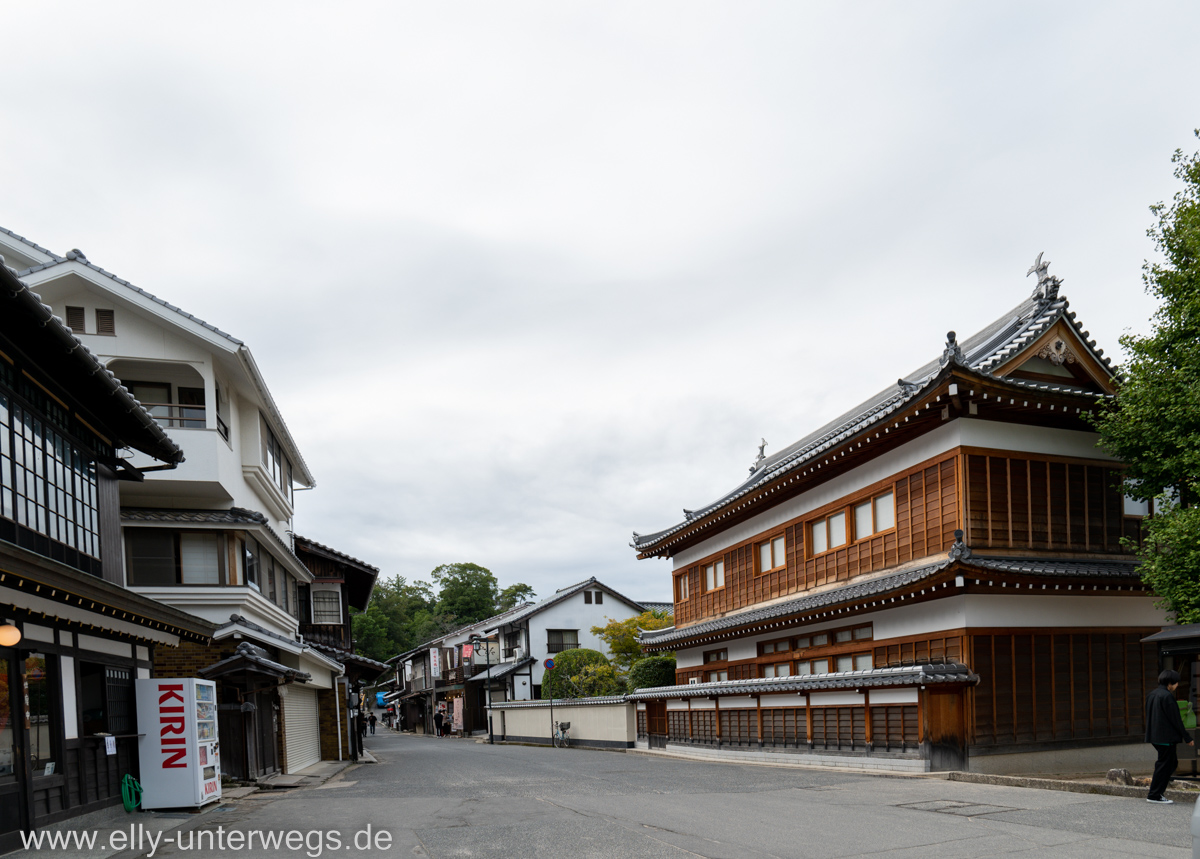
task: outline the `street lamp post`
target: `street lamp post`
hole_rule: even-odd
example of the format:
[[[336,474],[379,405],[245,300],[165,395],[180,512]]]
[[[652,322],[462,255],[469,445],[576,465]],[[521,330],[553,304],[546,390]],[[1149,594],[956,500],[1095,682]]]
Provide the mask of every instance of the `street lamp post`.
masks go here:
[[[487,712],[488,734],[488,740],[489,744],[494,744],[494,737],[492,723],[491,700],[490,653],[490,644],[488,639],[482,639],[479,635],[471,636],[471,642],[476,652],[481,643],[484,645],[486,651],[485,660],[486,667],[485,676],[485,687]]]

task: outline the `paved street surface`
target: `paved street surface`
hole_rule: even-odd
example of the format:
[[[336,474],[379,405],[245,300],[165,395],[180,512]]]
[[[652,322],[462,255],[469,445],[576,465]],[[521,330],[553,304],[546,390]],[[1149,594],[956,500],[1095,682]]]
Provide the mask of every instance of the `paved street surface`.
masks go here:
[[[644,857],[861,857],[988,857],[1008,855],[1084,859],[1190,856],[1190,805],[1152,806],[1143,800],[953,782],[696,762],[608,752],[505,746],[381,733],[366,742],[381,763],[354,766],[322,787],[256,794],[197,816],[173,833],[178,839],[200,838],[202,831],[335,831],[342,843],[337,852],[352,853],[354,833],[371,828],[372,852],[407,857],[527,857],[640,859]],[[224,852],[242,857],[334,855],[327,838],[314,848],[243,849]],[[154,856],[175,859],[191,851],[162,843]],[[390,845],[378,841],[381,830],[391,837]]]

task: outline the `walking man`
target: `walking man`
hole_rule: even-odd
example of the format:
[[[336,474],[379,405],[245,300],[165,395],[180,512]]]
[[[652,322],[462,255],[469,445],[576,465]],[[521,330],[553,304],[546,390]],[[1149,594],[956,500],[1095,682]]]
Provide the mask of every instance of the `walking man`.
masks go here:
[[[376,730],[377,718],[373,711],[370,715],[368,720],[370,732],[371,735],[375,735]]]
[[[1183,742],[1194,746],[1194,740],[1184,726],[1174,694],[1180,682],[1180,676],[1176,671],[1168,669],[1159,674],[1159,685],[1149,694],[1146,704],[1146,742],[1153,744],[1158,754],[1149,789],[1147,801],[1160,804],[1172,804],[1172,800],[1166,799],[1164,793],[1178,764],[1176,745]]]

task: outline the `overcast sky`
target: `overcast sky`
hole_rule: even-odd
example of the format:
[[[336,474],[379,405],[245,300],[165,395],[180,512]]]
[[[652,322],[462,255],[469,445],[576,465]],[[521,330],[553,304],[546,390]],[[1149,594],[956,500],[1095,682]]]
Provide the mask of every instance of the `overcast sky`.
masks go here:
[[[629,538],[668,527],[741,482],[764,436],[771,454],[940,353],[949,328],[965,337],[1022,300],[1035,286],[1024,274],[1042,250],[1083,322],[1111,355],[1123,330],[1146,331],[1154,306],[1140,284],[1152,204],[1175,193],[1170,153],[1198,149],[1200,6],[1193,2],[966,3],[640,2],[566,3],[5,3],[4,95],[0,102],[0,224],[59,253],[78,246],[91,261],[243,339],[253,352],[319,486],[297,496],[297,532],[413,580],[440,564],[470,560],[544,595],[592,574],[634,599],[669,600],[669,563],[636,560]]]

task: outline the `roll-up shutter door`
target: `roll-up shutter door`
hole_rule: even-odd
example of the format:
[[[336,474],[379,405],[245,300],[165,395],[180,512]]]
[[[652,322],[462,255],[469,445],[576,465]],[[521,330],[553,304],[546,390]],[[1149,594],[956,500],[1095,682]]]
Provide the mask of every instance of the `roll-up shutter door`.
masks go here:
[[[285,730],[286,748],[285,772],[294,773],[321,760],[317,694],[315,690],[293,684],[283,687],[287,690],[283,700],[283,714]]]

